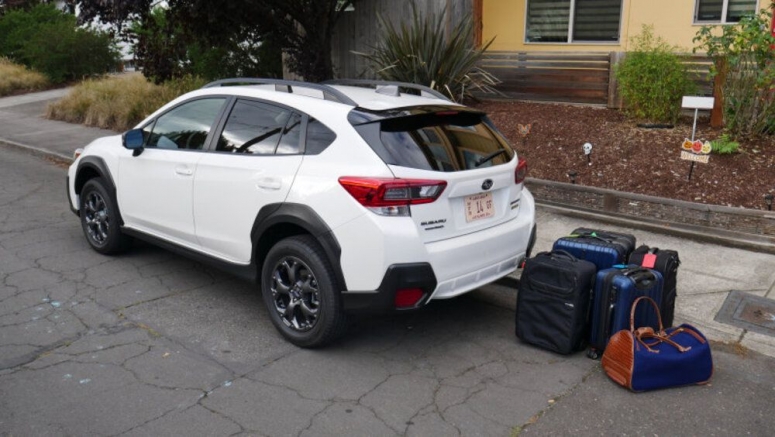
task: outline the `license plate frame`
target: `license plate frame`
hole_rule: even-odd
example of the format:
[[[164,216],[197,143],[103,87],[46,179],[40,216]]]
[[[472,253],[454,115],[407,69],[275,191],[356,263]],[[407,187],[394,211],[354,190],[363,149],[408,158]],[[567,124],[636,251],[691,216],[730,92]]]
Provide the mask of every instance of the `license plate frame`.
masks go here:
[[[468,223],[492,217],[495,215],[495,207],[492,192],[486,192],[467,196],[464,199],[464,209],[466,221]]]

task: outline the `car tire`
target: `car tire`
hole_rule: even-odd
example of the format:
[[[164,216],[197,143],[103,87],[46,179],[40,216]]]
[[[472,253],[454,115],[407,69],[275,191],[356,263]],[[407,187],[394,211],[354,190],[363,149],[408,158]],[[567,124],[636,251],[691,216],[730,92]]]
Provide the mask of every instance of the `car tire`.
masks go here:
[[[101,254],[118,254],[131,248],[132,238],[120,231],[118,207],[115,200],[106,187],[105,181],[100,177],[90,179],[86,182],[80,194],[80,217],[83,230],[87,241],[92,248]]]
[[[320,246],[314,238],[308,235],[301,235],[284,239],[275,244],[269,251],[262,267],[261,284],[262,294],[272,323],[288,341],[300,347],[311,348],[323,346],[335,340],[344,333],[346,326],[346,317],[343,308],[341,295],[333,269]]]

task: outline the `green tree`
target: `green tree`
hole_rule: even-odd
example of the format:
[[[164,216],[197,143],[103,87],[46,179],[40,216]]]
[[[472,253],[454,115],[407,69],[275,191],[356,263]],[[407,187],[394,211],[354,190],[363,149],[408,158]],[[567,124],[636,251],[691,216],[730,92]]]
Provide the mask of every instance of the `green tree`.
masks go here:
[[[52,82],[57,83],[107,72],[115,68],[118,64],[119,57],[113,38],[105,32],[86,28],[79,28],[73,15],[59,10],[52,4],[41,3],[27,10],[21,8],[15,9],[0,17],[0,56],[5,56],[26,66],[44,73]]]
[[[724,121],[726,130],[735,138],[754,136],[766,133],[775,133],[775,44],[775,37],[768,31],[772,18],[772,13],[768,10],[762,9],[758,14],[744,17],[737,24],[722,26],[720,30],[712,26],[703,26],[697,33],[693,41],[697,44],[694,50],[704,51],[715,60],[712,74],[717,80],[722,80]]]
[[[246,41],[256,49],[253,53],[266,56],[271,48],[276,54],[280,48],[288,55],[288,67],[294,72],[311,81],[317,81],[331,78],[333,74],[331,55],[331,44],[334,27],[346,8],[358,0],[227,0],[216,2],[208,0],[167,0],[169,28],[179,28],[190,44],[196,43],[201,50],[224,48],[231,54],[238,53],[234,46]],[[121,24],[129,20],[138,20],[142,27],[152,27],[151,0],[119,0],[108,2],[101,0],[77,0],[81,13],[80,20],[90,20],[94,18],[116,24],[121,31]],[[137,52],[141,62],[148,63],[142,57],[152,55],[143,46],[144,42],[141,38]],[[160,69],[156,80],[168,79],[167,72]],[[276,62],[275,57],[269,62]],[[172,75],[173,69],[168,69]]]

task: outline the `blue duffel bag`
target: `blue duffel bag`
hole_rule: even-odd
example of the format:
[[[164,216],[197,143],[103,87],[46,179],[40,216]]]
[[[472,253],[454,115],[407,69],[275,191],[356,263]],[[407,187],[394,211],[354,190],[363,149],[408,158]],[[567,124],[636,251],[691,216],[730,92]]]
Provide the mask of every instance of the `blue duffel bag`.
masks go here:
[[[672,387],[707,383],[711,379],[713,368],[710,346],[704,335],[697,329],[687,324],[664,330],[660,317],[659,332],[650,327],[634,328],[634,318],[636,306],[643,300],[650,302],[659,315],[659,306],[649,297],[640,297],[633,302],[631,310],[630,330],[621,330],[612,336],[603,355],[601,363],[606,374],[617,383],[633,391],[644,391]]]

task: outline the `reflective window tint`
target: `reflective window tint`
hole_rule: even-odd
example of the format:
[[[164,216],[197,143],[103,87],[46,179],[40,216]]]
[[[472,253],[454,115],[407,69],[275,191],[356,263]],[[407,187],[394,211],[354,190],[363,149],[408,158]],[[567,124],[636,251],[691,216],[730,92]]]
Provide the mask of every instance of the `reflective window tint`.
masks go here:
[[[315,155],[320,153],[328,147],[336,138],[336,134],[320,122],[317,120],[310,118],[308,122],[307,130],[305,154],[308,155]]]
[[[296,154],[300,153],[300,146],[302,122],[302,116],[294,112],[289,119],[283,131],[281,139],[276,151],[277,155],[286,154]]]
[[[225,101],[225,98],[209,98],[195,100],[181,105],[160,116],[156,121],[143,128],[143,133],[147,140],[145,147],[149,148],[198,150],[202,149],[208,134]]]
[[[438,113],[427,113],[387,119],[378,124],[374,123],[366,124],[356,128],[375,150],[389,164],[418,169],[448,172],[460,171],[506,164],[513,158],[513,150],[498,133],[486,124],[490,121],[480,113],[455,113],[450,114]],[[369,140],[372,136],[368,130],[379,128],[379,139]]]
[[[291,115],[291,111],[286,109],[258,102],[245,100],[238,100],[232,109],[218,142],[216,150],[222,152],[258,154],[268,155],[274,154],[283,131]]]

